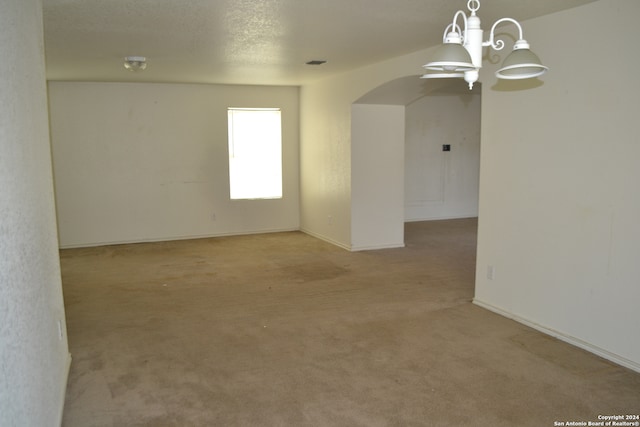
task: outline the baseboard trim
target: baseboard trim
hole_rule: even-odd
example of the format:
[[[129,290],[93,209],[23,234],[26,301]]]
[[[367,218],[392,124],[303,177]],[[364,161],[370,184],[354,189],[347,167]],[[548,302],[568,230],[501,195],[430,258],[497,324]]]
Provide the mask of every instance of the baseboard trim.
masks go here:
[[[182,236],[170,236],[154,238],[110,241],[86,243],[64,245],[60,245],[58,249],[67,249],[84,248],[104,246],[146,243],[164,242],[171,241],[206,239],[211,238],[249,235],[258,234],[265,234],[287,232],[300,231],[300,228],[285,228],[281,229],[273,229],[237,232],[230,232],[211,234],[188,235]]]
[[[339,247],[348,251],[351,251],[351,247],[340,242],[336,241],[321,234],[309,231],[309,230],[304,229],[300,229],[300,231],[306,234],[318,239]]]
[[[313,237],[352,252],[387,249],[400,248],[406,247],[405,246],[404,242],[400,243],[395,243],[384,245],[359,246],[349,245],[336,241],[321,234],[309,231],[310,230],[301,229],[300,231]]]
[[[61,427],[62,423],[64,414],[64,409],[66,398],[66,392],[69,378],[72,359],[71,353],[68,353],[68,357],[66,367],[66,371],[64,377],[62,392],[62,397],[61,406],[59,410],[59,418],[58,416],[59,421],[57,425]]]
[[[592,353],[598,356],[608,360],[614,363],[634,371],[640,373],[640,364],[577,338],[544,326],[517,315],[495,306],[474,298],[473,304],[502,316],[510,319],[567,343]]]
[[[405,218],[405,222],[414,222],[435,221],[453,220],[460,219],[465,219],[478,218],[478,213],[472,213],[470,214],[465,214],[453,216],[437,216],[423,217]]]
[[[352,246],[350,250],[353,252],[363,251],[376,250],[387,249],[404,248],[406,244],[402,243],[397,243],[393,244],[382,245],[364,246]]]

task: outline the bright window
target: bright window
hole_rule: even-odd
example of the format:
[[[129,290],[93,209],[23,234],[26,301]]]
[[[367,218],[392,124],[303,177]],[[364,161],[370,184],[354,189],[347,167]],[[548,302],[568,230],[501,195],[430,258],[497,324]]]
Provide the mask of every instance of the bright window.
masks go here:
[[[228,108],[229,169],[230,177],[230,199],[271,199],[282,198],[282,149],[281,126],[281,110],[276,108],[270,109]]]

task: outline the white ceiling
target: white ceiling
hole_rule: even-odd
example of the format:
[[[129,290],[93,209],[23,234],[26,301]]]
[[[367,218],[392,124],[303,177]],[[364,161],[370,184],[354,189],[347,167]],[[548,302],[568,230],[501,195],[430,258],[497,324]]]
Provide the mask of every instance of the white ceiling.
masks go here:
[[[451,21],[456,10],[466,8],[466,0],[43,0],[47,78],[52,80],[180,82],[239,84],[299,85],[330,75],[439,44],[445,27]],[[498,18],[508,16],[520,21],[591,2],[596,0],[483,0],[479,13],[486,30]],[[148,68],[144,72],[134,73],[123,69],[123,57],[132,55],[147,56]],[[315,59],[327,60],[326,65],[310,66],[304,63]],[[534,50],[535,41],[529,39]]]

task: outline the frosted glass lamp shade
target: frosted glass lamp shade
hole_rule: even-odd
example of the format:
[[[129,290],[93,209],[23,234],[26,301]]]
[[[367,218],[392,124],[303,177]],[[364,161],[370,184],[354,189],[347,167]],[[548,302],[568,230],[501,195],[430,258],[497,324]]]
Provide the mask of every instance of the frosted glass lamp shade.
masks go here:
[[[460,43],[444,43],[433,53],[432,61],[424,65],[423,68],[429,70],[445,72],[461,72],[475,70],[476,68],[473,64],[469,53]]]
[[[500,69],[496,73],[497,78],[512,80],[534,78],[544,74],[549,68],[543,65],[537,55],[527,48],[516,48],[506,57]]]
[[[504,40],[496,40],[496,30],[499,25],[506,22],[516,26],[519,34],[512,51],[505,59],[500,69],[496,72],[496,76],[501,79],[509,79],[513,80],[535,78],[545,73],[548,69],[530,49],[528,42],[524,39],[522,27],[518,21],[508,17],[499,19],[493,24],[489,33],[489,40],[483,42],[483,32],[477,12],[480,7],[480,0],[468,0],[467,5],[470,13],[468,17],[464,11],[459,10],[455,13],[452,23],[446,27],[443,37],[443,44],[434,51],[431,61],[422,67],[428,71],[421,77],[425,79],[438,78],[456,78],[463,77],[471,89],[478,80],[483,57],[483,47],[490,47],[498,51],[503,49],[505,45]],[[464,25],[457,25],[460,17]]]
[[[438,78],[464,78],[464,73],[462,72],[443,72],[431,71],[427,71],[427,73],[426,73],[419,78],[425,79]]]

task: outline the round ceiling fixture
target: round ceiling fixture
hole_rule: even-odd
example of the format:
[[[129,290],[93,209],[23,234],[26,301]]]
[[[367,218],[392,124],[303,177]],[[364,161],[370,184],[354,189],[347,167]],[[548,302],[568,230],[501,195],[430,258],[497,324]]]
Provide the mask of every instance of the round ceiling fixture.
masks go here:
[[[124,58],[124,67],[128,70],[134,72],[141,71],[145,69],[147,65],[146,61],[146,57],[140,56],[129,56]]]

